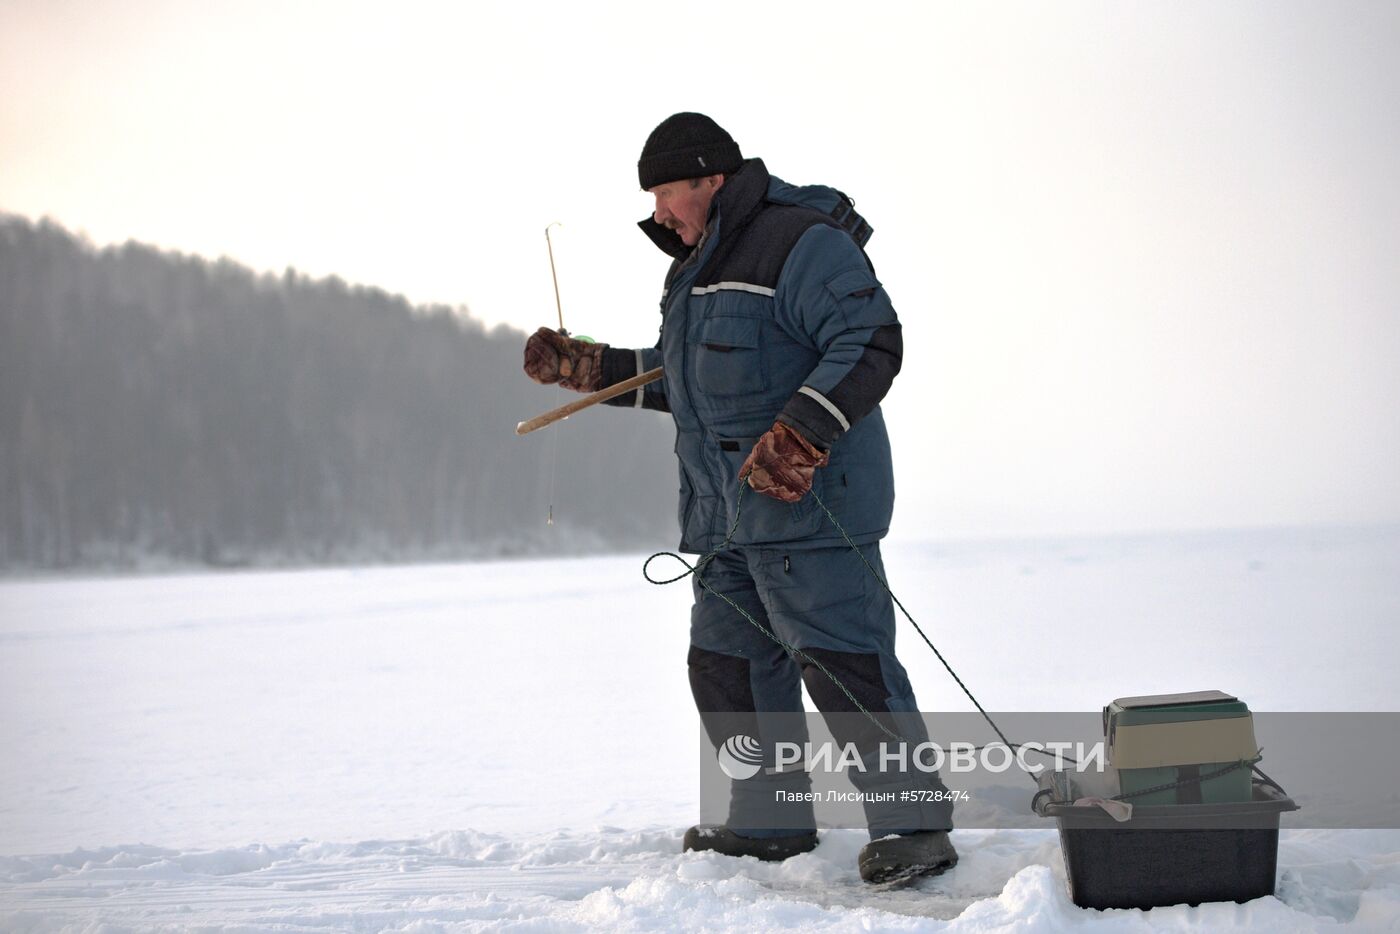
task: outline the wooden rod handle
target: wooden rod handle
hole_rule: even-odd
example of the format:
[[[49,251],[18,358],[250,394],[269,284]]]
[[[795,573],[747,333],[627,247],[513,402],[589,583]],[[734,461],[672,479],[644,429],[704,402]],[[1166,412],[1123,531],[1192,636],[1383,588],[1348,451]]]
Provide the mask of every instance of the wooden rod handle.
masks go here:
[[[554,423],[572,414],[660,379],[663,375],[663,368],[658,367],[608,387],[594,392],[574,401],[517,424],[515,431],[516,435],[524,435]]]

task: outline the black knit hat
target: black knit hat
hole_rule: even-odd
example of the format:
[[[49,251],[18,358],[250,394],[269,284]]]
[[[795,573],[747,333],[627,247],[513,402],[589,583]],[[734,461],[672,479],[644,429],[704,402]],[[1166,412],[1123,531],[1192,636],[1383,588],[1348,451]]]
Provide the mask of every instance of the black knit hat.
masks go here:
[[[738,169],[743,160],[738,146],[728,133],[710,118],[701,114],[685,112],[670,116],[654,129],[647,140],[638,163],[639,179],[644,191],[671,181],[731,173]]]

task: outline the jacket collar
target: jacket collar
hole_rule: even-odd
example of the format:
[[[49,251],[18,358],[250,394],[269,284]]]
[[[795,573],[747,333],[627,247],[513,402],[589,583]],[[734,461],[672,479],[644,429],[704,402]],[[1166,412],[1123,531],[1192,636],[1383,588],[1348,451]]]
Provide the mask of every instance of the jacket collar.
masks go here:
[[[721,216],[733,217],[739,225],[754,212],[764,199],[768,189],[770,177],[762,159],[746,159],[737,171],[728,176],[712,202],[706,226],[707,235]],[[692,247],[685,245],[680,236],[649,216],[638,223],[639,227],[663,252],[677,260],[683,260],[690,254]]]

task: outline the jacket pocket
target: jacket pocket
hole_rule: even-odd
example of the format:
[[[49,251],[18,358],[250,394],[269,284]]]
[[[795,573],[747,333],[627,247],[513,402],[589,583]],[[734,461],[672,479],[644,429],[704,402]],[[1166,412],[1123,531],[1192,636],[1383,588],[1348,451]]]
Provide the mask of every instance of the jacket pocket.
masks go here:
[[[697,385],[703,394],[722,396],[748,394],[765,391],[769,385],[763,363],[760,336],[761,320],[752,317],[716,316],[703,321],[695,351],[695,368]]]

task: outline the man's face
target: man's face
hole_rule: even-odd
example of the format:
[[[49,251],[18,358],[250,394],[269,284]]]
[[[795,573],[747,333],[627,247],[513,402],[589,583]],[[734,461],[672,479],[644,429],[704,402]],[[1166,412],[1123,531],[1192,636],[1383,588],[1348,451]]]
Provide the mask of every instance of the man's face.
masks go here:
[[[704,228],[712,201],[724,178],[721,174],[702,178],[679,180],[656,186],[648,190],[655,198],[654,220],[659,223],[677,232],[686,246],[694,246],[699,240]]]

